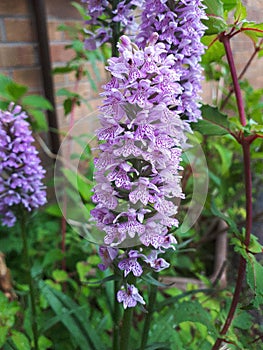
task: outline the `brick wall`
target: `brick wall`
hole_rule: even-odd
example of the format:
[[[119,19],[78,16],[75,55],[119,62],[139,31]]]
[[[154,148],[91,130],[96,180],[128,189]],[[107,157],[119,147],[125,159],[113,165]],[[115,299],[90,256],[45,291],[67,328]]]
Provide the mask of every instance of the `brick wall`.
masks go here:
[[[43,85],[41,75],[36,30],[36,26],[30,0],[0,0],[0,72],[11,77],[18,83],[29,86],[29,93],[34,93],[43,94]],[[64,0],[46,0],[45,2],[47,17],[47,26],[50,45],[50,52],[52,67],[62,66],[65,62],[73,57],[73,52],[70,50],[65,50],[63,47],[71,42],[65,33],[57,30],[59,24],[74,25],[79,22],[82,26],[82,21],[76,9],[70,5],[70,1]],[[83,79],[80,84],[78,90],[89,102],[89,107],[85,106],[76,109],[75,116],[77,119],[82,116],[89,114],[96,109],[100,102],[99,94],[94,92],[91,88],[87,79]],[[60,88],[67,88],[74,91],[75,80],[73,74],[53,75],[54,86],[56,91]],[[65,118],[62,103],[64,97],[56,97],[58,119],[60,127],[64,132],[67,127],[69,122],[69,117]],[[101,75],[101,81],[97,81],[98,91],[106,78],[104,67],[101,63],[98,63],[99,70]]]
[[[29,86],[29,93],[38,93],[43,94],[43,89],[40,69],[38,49],[36,38],[36,30],[30,0],[0,0],[0,72],[10,76],[17,82]],[[67,0],[45,0],[48,23],[48,31],[50,43],[50,49],[52,65],[54,67],[63,65],[64,62],[72,57],[72,52],[64,50],[64,46],[70,42],[68,37],[64,33],[57,30],[57,26],[62,23],[71,24],[78,22],[82,23],[78,13]],[[251,42],[243,35],[238,35],[233,42],[234,55],[239,73],[249,57],[253,48]],[[90,114],[100,103],[99,95],[92,90],[87,79],[80,84],[79,89],[89,103],[89,107],[84,106],[76,110],[76,118]],[[263,86],[263,77],[261,73],[262,58],[248,70],[246,76],[256,89]],[[252,6],[248,0],[244,0],[248,7],[248,18],[257,21],[261,21],[262,5],[262,0],[254,0]],[[57,75],[53,78],[56,90],[62,87],[66,87],[74,91],[74,79],[71,73],[62,75]],[[64,116],[62,104],[64,98],[56,97],[59,125],[62,130],[66,129],[69,121]],[[205,83],[203,97],[205,102],[210,102],[217,89],[218,86]],[[102,64],[99,64],[99,69],[101,73],[102,81],[97,82],[98,89],[107,78]]]

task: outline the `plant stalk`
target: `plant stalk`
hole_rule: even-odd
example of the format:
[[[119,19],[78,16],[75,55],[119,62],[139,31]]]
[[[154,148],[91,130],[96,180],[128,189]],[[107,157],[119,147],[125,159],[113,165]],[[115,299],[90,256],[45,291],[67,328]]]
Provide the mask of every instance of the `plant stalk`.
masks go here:
[[[243,126],[247,125],[246,124],[246,121],[244,105],[240,86],[238,80],[237,72],[236,69],[232,52],[230,43],[230,39],[229,36],[224,33],[220,35],[220,40],[223,44],[225,48],[227,58],[233,82],[233,88],[235,93],[239,115],[240,121]]]
[[[34,348],[35,350],[39,350],[38,343],[38,333],[37,318],[36,305],[35,294],[34,285],[31,273],[31,264],[28,250],[28,246],[26,228],[26,219],[24,210],[22,208],[22,214],[20,220],[20,226],[21,236],[23,244],[24,256],[26,267],[26,271],[28,282],[30,294],[31,307],[32,313],[32,328],[34,344]]]
[[[112,57],[117,57],[119,53],[118,52],[117,43],[119,42],[120,34],[120,22],[116,22],[112,20],[111,24],[112,32],[112,41],[111,45],[112,49]],[[112,0],[112,9],[113,11],[116,10],[119,2],[119,0]]]
[[[242,79],[242,77],[243,77],[250,66],[252,62],[260,50],[260,46],[256,46],[254,51],[249,59],[242,70],[238,77],[238,80]],[[229,91],[229,92],[222,102],[221,107],[220,109],[224,109],[229,99],[234,91],[233,85]]]
[[[245,239],[244,243],[247,250],[250,244],[250,240],[252,225],[252,218],[253,220],[252,211],[252,182],[251,167],[250,146],[250,142],[244,139],[241,143],[243,151],[244,169],[245,179],[246,206],[246,228]],[[227,332],[233,320],[236,309],[238,304],[244,278],[246,270],[246,262],[245,258],[241,255],[240,259],[237,279],[234,293],[232,301],[228,315],[224,325],[220,333],[221,336],[224,336]],[[218,338],[213,346],[212,350],[218,350],[224,338]]]
[[[119,281],[114,281],[114,294],[115,298],[114,301],[113,328],[113,350],[119,350],[119,342],[120,328],[119,330],[120,322],[120,317],[121,315],[120,311],[121,311],[119,302],[118,301],[116,296],[119,289],[120,285]]]
[[[128,307],[124,312],[123,320],[120,337],[120,350],[128,350],[130,349],[129,345],[130,341],[130,335],[132,324],[133,309],[132,307],[130,308]]]
[[[150,327],[153,316],[155,303],[157,294],[157,289],[158,291],[157,285],[152,285],[154,284],[150,285],[150,289],[148,303],[148,312],[146,315],[143,329],[141,345],[140,350],[144,350],[147,345],[149,334]],[[157,274],[155,272],[153,277],[156,278]]]

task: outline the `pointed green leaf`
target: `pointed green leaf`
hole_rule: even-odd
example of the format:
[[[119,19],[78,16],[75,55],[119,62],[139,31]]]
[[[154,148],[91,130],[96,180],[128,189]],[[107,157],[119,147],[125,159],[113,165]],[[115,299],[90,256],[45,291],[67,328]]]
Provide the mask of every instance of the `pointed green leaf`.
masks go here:
[[[17,350],[30,350],[31,348],[28,338],[22,333],[15,330],[13,330],[12,333],[11,338],[15,345]]]
[[[204,0],[203,2],[206,7],[206,13],[208,17],[208,20],[204,20],[204,24],[209,28],[206,31],[206,35],[209,35],[218,34],[226,30],[227,28],[227,24],[224,18],[224,7],[222,1],[220,0],[213,1],[209,0]]]
[[[201,109],[203,119],[198,121],[197,123],[192,123],[191,125],[193,130],[199,131],[201,134],[206,135],[218,135],[216,136],[229,134],[229,122],[226,115],[222,114],[217,108],[209,106],[210,105],[203,105]]]
[[[50,305],[57,315],[61,315],[61,313],[66,312],[62,318],[62,322],[71,334],[81,350],[88,350],[86,349],[95,350],[99,349],[101,350],[105,350],[105,346],[102,344],[100,336],[96,332],[90,323],[87,317],[87,313],[85,309],[79,309],[79,305],[74,302],[73,300],[63,293],[51,288],[42,281],[40,281],[40,287],[44,295],[47,299]],[[79,310],[71,315],[68,314],[68,310]]]
[[[183,301],[182,303],[178,303],[175,307],[174,311],[175,317],[175,322],[179,325],[180,323],[188,321],[200,323],[206,326],[209,331],[214,334],[218,333],[217,332],[211,318],[211,315],[207,312],[205,310],[198,301]]]
[[[220,62],[220,61],[225,54],[225,52],[224,45],[218,40],[216,40],[217,36],[218,35],[211,35],[209,36],[205,36],[202,38],[202,42],[207,48],[203,56],[202,57],[202,64],[210,64],[213,62]]]
[[[12,81],[8,84],[6,91],[10,94],[11,98],[12,96],[12,101],[16,102],[26,93],[28,89],[27,87],[16,83]]]
[[[247,14],[246,7],[242,4],[241,0],[238,0],[237,7],[236,5],[236,10],[234,14],[234,17],[237,22],[240,22],[246,18]]]
[[[255,308],[259,308],[263,303],[263,277],[262,279],[263,273],[263,266],[255,259],[254,255],[250,254],[248,254],[247,265],[247,281],[249,286],[254,294],[254,298],[253,303],[255,307]]]
[[[21,101],[22,105],[28,107],[33,107],[38,109],[47,110],[53,110],[53,108],[50,102],[45,98],[41,96],[37,95],[28,95],[30,96],[25,96]]]
[[[238,0],[222,0],[224,8],[224,11],[228,11],[227,12],[235,8],[237,4]]]
[[[48,125],[47,121],[46,116],[41,110],[36,110],[28,109],[28,114],[32,116],[34,120],[33,120],[32,124],[33,124],[32,126],[35,131],[48,131]]]
[[[259,39],[263,37],[263,23],[245,22],[244,22],[241,29],[245,35],[252,39],[256,44],[258,43]]]

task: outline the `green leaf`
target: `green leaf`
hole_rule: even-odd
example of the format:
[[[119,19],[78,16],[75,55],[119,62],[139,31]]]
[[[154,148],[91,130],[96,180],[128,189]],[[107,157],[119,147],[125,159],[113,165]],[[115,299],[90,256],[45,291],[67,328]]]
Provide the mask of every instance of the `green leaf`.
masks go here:
[[[42,334],[39,338],[38,344],[39,346],[39,350],[46,350],[51,349],[52,343],[48,338],[43,335]]]
[[[257,253],[261,253],[263,252],[263,248],[261,244],[258,241],[258,237],[254,236],[256,235],[251,234],[250,241],[250,243],[248,249],[250,252],[255,254]]]
[[[250,38],[257,44],[259,39],[263,37],[263,23],[257,23],[257,24],[253,22],[245,22],[242,24],[242,28],[241,28],[244,34]]]
[[[206,326],[209,331],[214,334],[218,333],[217,332],[211,318],[211,315],[203,308],[199,302],[195,301],[184,301],[181,303],[179,303],[174,307],[175,321],[178,325],[183,322],[189,321],[194,322],[200,323]]]
[[[263,273],[263,267],[255,258],[252,254],[248,254],[247,263],[247,281],[249,286],[254,293],[255,297],[253,301],[253,306],[254,304],[255,308],[259,308],[263,303],[263,277],[262,279]]]
[[[214,146],[217,150],[220,156],[221,160],[221,169],[222,175],[228,174],[230,167],[232,163],[233,152],[229,149],[217,143],[215,143]]]
[[[246,7],[242,4],[241,0],[238,0],[235,13],[234,12],[234,17],[235,19],[238,23],[245,19],[247,15]]]
[[[93,183],[90,182],[86,177],[79,173],[77,173],[69,169],[63,169],[63,173],[67,179],[71,184],[79,193],[83,199],[87,201],[91,198],[92,194]]]
[[[218,135],[216,136],[229,134],[229,123],[226,115],[220,113],[218,109],[214,107],[212,107],[208,105],[203,105],[201,109],[203,119],[199,121],[196,123],[192,123],[191,125],[193,130],[198,131],[202,134],[205,135]]]
[[[22,105],[29,107],[33,107],[38,109],[47,110],[53,110],[53,108],[50,102],[45,98],[41,96],[37,95],[28,95],[30,96],[25,96],[21,101]]]
[[[11,95],[13,101],[16,102],[26,93],[28,89],[27,87],[16,83],[12,81],[7,85],[6,91]]]
[[[68,99],[65,99],[63,103],[64,111],[65,116],[67,116],[70,112],[71,114],[72,106],[72,99],[70,98],[66,98]]]
[[[45,212],[46,212],[51,215],[57,217],[62,217],[62,212],[58,204],[56,202],[55,204],[51,204],[49,205],[45,208]]]
[[[119,276],[115,274],[116,275],[111,275],[104,278],[100,280],[88,282],[84,282],[84,284],[90,285],[103,284],[110,281],[117,281],[121,280],[121,276]]]
[[[64,282],[68,280],[68,274],[63,270],[59,270],[57,269],[52,272],[52,276],[56,282]]]
[[[220,61],[225,54],[225,51],[224,46],[219,40],[215,40],[217,37],[217,35],[211,35],[209,36],[205,36],[202,38],[202,42],[207,48],[204,55],[202,57],[202,64],[210,64],[213,62],[220,62]]]
[[[73,92],[65,88],[60,88],[62,89],[58,89],[56,93],[57,96],[64,96],[72,98],[78,97],[79,99],[79,94]]]
[[[22,333],[15,330],[13,330],[12,333],[11,338],[15,345],[17,350],[30,350],[31,348],[28,338]]]
[[[71,5],[76,8],[79,13],[82,17],[84,19],[90,18],[89,17],[88,15],[87,17],[86,10],[86,9],[78,3],[76,2],[71,2]]]
[[[44,296],[46,297],[51,307],[56,314],[60,316],[64,311],[64,316],[61,321],[70,333],[81,350],[88,350],[86,349],[94,350],[98,349],[105,350],[105,348],[101,341],[100,337],[92,326],[87,318],[87,312],[83,309],[79,310],[79,305],[74,302],[73,300],[63,293],[51,288],[46,284],[42,281],[40,281],[40,287]],[[71,315],[67,312],[73,310],[77,311]]]
[[[57,249],[48,250],[50,251],[46,252],[44,260],[42,264],[43,264],[43,267],[53,266],[53,264],[58,262],[62,260],[63,258],[63,254],[59,248],[55,248]]]
[[[152,278],[151,274],[145,274],[147,275],[142,275],[141,278],[143,280],[148,284],[155,285],[161,287],[166,287],[170,285],[168,284],[169,285],[160,282],[153,277]]]
[[[206,35],[209,35],[218,34],[226,30],[227,28],[227,24],[224,18],[224,7],[222,1],[220,0],[213,1],[209,0],[204,0],[203,2],[206,7],[206,13],[208,17],[208,20],[204,20],[204,24],[209,28],[206,31]]]
[[[227,11],[228,12],[236,7],[238,0],[221,0],[223,3],[224,11]]]
[[[243,310],[239,309],[236,312],[235,317],[233,321],[233,326],[243,330],[249,330],[252,326],[252,316],[247,312]]]
[[[73,68],[69,66],[64,66],[66,67],[57,67],[52,70],[52,73],[55,74],[64,74],[69,73],[75,70],[73,69],[75,68]]]
[[[239,234],[239,230],[237,228],[235,221],[234,221],[226,215],[219,211],[219,209],[217,208],[215,203],[214,200],[212,200],[211,205],[211,210],[212,214],[220,218],[226,222],[234,233]]]
[[[47,121],[46,116],[41,110],[36,110],[29,109],[27,110],[29,114],[30,115],[32,116],[34,120],[33,123],[33,127],[35,131],[48,131],[48,125]]]
[[[5,93],[7,87],[10,83],[12,81],[11,78],[3,74],[0,74],[0,95],[2,95],[2,93]]]

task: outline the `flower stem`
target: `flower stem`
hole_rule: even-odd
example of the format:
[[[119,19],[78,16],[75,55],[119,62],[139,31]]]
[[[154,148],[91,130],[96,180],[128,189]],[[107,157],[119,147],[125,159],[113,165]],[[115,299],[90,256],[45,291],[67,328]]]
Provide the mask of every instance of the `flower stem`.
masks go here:
[[[246,124],[246,121],[244,105],[240,86],[238,80],[237,72],[236,69],[232,52],[230,44],[230,40],[229,36],[224,33],[223,32],[220,36],[220,40],[223,44],[225,48],[227,58],[232,78],[233,82],[233,86],[235,93],[239,115],[240,121],[243,126],[247,125]]]
[[[26,266],[26,270],[29,287],[32,315],[32,329],[34,341],[34,349],[37,350],[39,349],[38,344],[38,331],[37,322],[36,305],[35,296],[34,285],[31,273],[31,265],[29,256],[27,239],[26,224],[26,218],[24,210],[22,210],[20,222],[20,226],[21,236],[23,244],[24,256]]]
[[[157,293],[157,285],[155,285],[151,284],[150,287],[148,303],[148,312],[146,315],[144,325],[140,350],[144,350],[147,345],[147,341],[148,341],[150,327],[154,311],[154,309]],[[154,273],[154,278],[158,279],[158,277],[157,273]]]
[[[133,310],[132,306],[131,308],[128,307],[124,312],[123,320],[120,337],[120,350],[127,350],[131,349],[129,347],[130,334],[132,323]]]
[[[253,214],[252,216],[252,182],[251,167],[250,146],[250,142],[245,139],[241,141],[243,152],[244,167],[245,181],[246,205],[246,229],[245,240],[244,242],[247,249],[248,249],[250,241]],[[234,316],[239,300],[240,295],[242,288],[242,283],[245,275],[246,267],[246,260],[242,255],[240,258],[238,274],[234,293],[232,301],[228,315],[224,325],[220,333],[221,337],[226,334],[233,320]],[[218,338],[212,349],[213,350],[218,350],[223,340],[222,338]]]
[[[112,41],[111,45],[112,49],[112,57],[117,57],[118,55],[118,51],[117,44],[119,40],[120,36],[120,22],[116,22],[112,20],[111,24],[112,32]],[[119,2],[119,0],[112,0],[112,11],[116,10]]]
[[[119,334],[120,312],[120,305],[116,297],[117,293],[119,289],[120,285],[119,281],[114,281],[114,297],[115,295],[114,304],[113,323],[113,350],[119,350]]]

